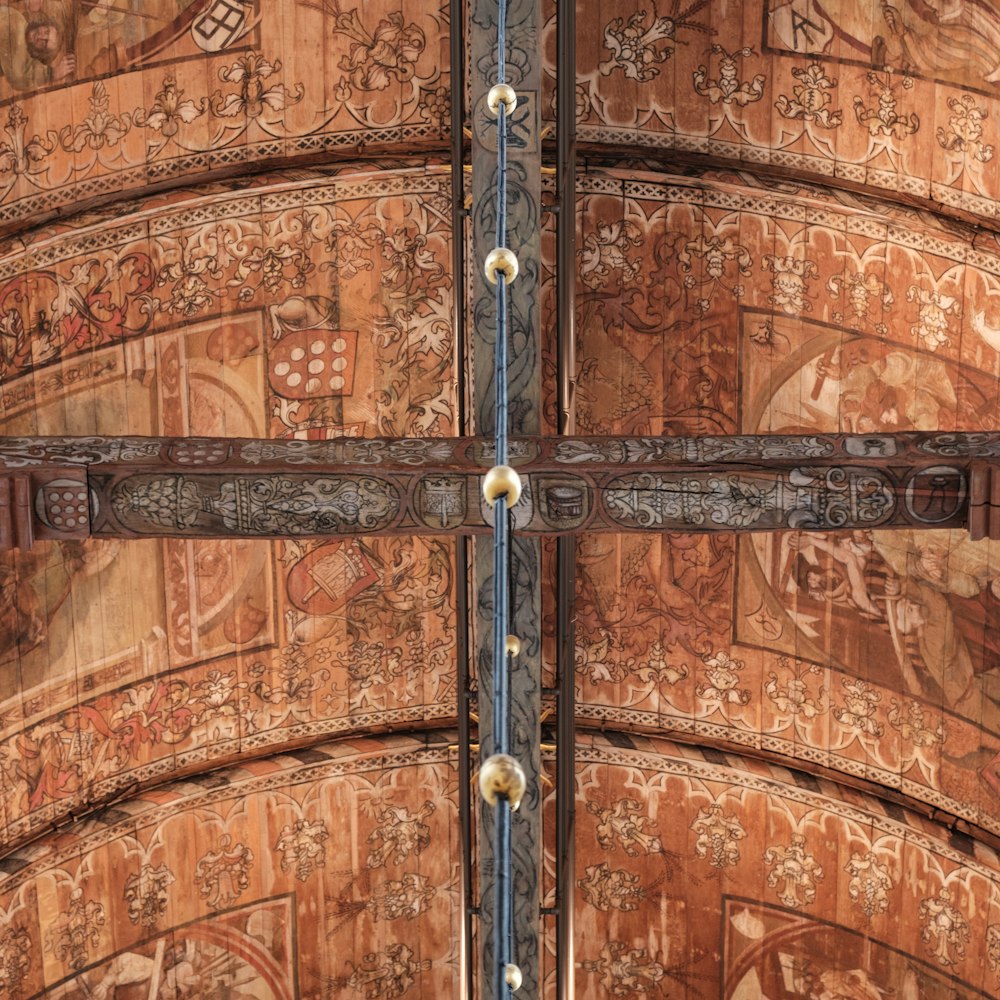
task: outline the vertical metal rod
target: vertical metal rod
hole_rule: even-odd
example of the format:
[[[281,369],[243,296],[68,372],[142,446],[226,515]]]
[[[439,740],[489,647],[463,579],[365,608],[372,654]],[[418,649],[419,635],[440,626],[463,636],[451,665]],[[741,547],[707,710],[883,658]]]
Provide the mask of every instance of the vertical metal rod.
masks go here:
[[[556,995],[559,1000],[574,1000],[574,954],[575,824],[576,794],[575,763],[575,605],[576,539],[572,536],[560,536],[557,540],[557,768],[556,785],[557,807],[556,852],[557,861],[556,880]]]
[[[507,243],[507,124],[506,105],[500,104],[498,111],[497,173],[497,246],[506,247]]]
[[[509,753],[509,668],[506,646],[509,616],[508,597],[508,579],[509,549],[506,498],[501,496],[494,505],[494,607],[493,612],[494,634],[493,680],[494,684],[493,721],[494,753]]]
[[[497,315],[495,355],[496,409],[495,435],[496,439],[496,465],[506,465],[508,458],[508,423],[509,405],[507,389],[508,344],[507,329],[507,305],[506,282],[503,273],[498,273],[496,289],[496,311]]]
[[[471,760],[469,703],[470,673],[469,667],[470,645],[468,627],[470,619],[468,595],[468,575],[469,543],[467,537],[459,536],[456,541],[457,693],[458,759],[458,797],[461,864],[459,949],[459,1000],[472,1000],[475,964],[472,960],[472,914],[473,898]]]
[[[513,905],[511,886],[511,809],[507,799],[499,799],[496,809],[496,868],[497,872],[496,889],[494,976],[494,995],[497,1000],[510,995],[506,980],[506,967],[512,960],[512,949]]]

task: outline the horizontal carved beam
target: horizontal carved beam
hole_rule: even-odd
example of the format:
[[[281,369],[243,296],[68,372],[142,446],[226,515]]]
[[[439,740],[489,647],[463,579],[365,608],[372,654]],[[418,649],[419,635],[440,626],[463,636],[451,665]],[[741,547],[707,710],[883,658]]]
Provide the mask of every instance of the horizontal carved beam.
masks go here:
[[[336,471],[357,467],[403,470],[424,469],[473,473],[493,465],[493,442],[483,438],[340,438],[331,440],[80,436],[76,437],[0,437],[0,469],[16,470],[40,467],[109,467],[140,470],[212,468],[222,472],[306,468]],[[513,437],[510,443],[511,463],[529,472],[577,466],[600,471],[632,466],[636,472],[654,466],[661,471],[683,471],[711,466],[745,465],[858,464],[884,466],[1000,459],[1000,433],[907,432],[881,435],[819,434],[803,435],[747,435],[684,437]]]
[[[479,439],[341,439],[329,441],[80,437],[0,439],[0,469],[7,469],[0,492],[0,546],[26,546],[34,538],[125,537],[330,536],[364,534],[434,534],[493,530],[480,495],[482,473],[492,465],[492,443]],[[518,529],[525,532],[826,530],[900,527],[958,527],[972,523],[978,538],[990,533],[994,518],[987,509],[994,492],[984,479],[1000,454],[1000,434],[911,433],[894,435],[739,436],[690,438],[522,438],[511,441],[512,458],[527,486],[515,513]]]

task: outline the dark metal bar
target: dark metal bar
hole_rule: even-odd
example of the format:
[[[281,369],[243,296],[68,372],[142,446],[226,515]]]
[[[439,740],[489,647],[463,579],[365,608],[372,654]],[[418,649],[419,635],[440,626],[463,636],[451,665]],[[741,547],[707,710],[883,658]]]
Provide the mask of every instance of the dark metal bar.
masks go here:
[[[557,8],[557,201],[559,208],[557,219],[557,367],[560,434],[574,434],[574,399],[576,379],[575,338],[576,248],[576,129],[575,96],[576,37],[575,2],[563,1]]]
[[[574,969],[575,810],[576,806],[575,758],[575,607],[576,539],[571,536],[557,538],[557,666],[558,686],[557,715],[557,765],[556,788],[557,813],[556,848],[557,867],[556,872],[556,995],[559,1000],[574,1000]]]
[[[512,961],[513,911],[511,866],[511,828],[512,812],[507,798],[499,798],[496,807],[496,853],[495,940],[493,961],[494,969],[494,999],[499,1000],[511,995],[506,981],[507,965]]]
[[[469,543],[467,537],[459,536],[456,540],[457,693],[458,765],[458,796],[461,863],[459,947],[459,1000],[472,1000],[474,993],[475,966],[472,947],[472,915],[478,908],[473,905],[473,871],[470,709],[469,577]]]
[[[502,102],[498,109],[497,144],[497,222],[496,245],[500,247],[507,247],[507,130],[506,107]]]
[[[510,674],[506,646],[509,618],[509,592],[508,588],[509,564],[508,521],[505,495],[497,500],[494,509],[495,522],[494,537],[494,587],[493,602],[494,649],[493,664],[493,746],[491,753],[509,753],[509,729],[510,697],[509,688]]]
[[[507,390],[508,342],[506,277],[498,272],[496,290],[496,335],[495,358],[496,404],[495,436],[496,440],[496,461],[498,465],[506,465],[508,460],[509,398]]]

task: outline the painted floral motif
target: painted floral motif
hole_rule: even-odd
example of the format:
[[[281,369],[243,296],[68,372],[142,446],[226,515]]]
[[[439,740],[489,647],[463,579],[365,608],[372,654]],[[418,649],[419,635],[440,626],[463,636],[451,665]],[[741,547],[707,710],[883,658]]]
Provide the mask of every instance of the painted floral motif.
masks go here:
[[[431,960],[416,960],[414,951],[404,943],[389,945],[384,951],[365,954],[361,964],[353,969],[346,985],[357,994],[363,993],[366,1000],[390,1000],[403,996],[416,982],[419,973],[430,970]]]
[[[428,799],[415,814],[411,814],[405,807],[388,805],[383,808],[376,806],[375,817],[378,824],[369,835],[368,840],[370,847],[366,863],[369,868],[380,868],[390,864],[399,865],[412,855],[418,856],[430,843],[430,829],[423,821],[433,814],[436,805]]]
[[[615,275],[614,286],[620,286],[642,281],[640,276],[644,257],[640,252],[629,256],[630,250],[643,246],[643,235],[635,224],[627,220],[619,220],[613,223],[600,223],[596,232],[589,233],[585,236],[582,249],[577,252],[580,258],[579,277],[592,290],[612,285],[611,276]]]
[[[267,705],[290,709],[306,706],[329,677],[329,670],[324,667],[317,668],[300,643],[292,643],[282,649],[281,656],[272,661],[271,667],[272,675],[268,677],[268,666],[260,661],[253,663],[247,671],[253,679],[249,686],[251,693]]]
[[[117,115],[111,113],[108,92],[103,81],[99,80],[94,83],[89,101],[90,112],[78,126],[66,125],[59,131],[59,142],[64,150],[78,152],[88,147],[92,150],[116,147],[132,127],[132,116],[128,113]]]
[[[170,255],[172,259],[166,260],[156,274],[156,287],[169,286],[169,299],[164,306],[169,312],[189,318],[212,307],[224,293],[205,279],[210,278],[216,279],[222,276],[216,256],[190,249],[188,242],[182,239],[178,241],[175,252]],[[157,300],[158,307],[164,304]]]
[[[374,919],[381,920],[413,919],[427,910],[436,892],[435,887],[429,883],[428,877],[417,873],[405,874],[401,880],[390,880],[376,886],[365,906]]]
[[[224,671],[214,668],[209,670],[205,676],[194,685],[193,692],[200,707],[199,724],[214,723],[211,730],[216,737],[223,735],[236,735],[238,731],[237,720],[247,717],[249,700],[244,693],[248,687],[247,682],[237,680],[236,671]]]
[[[301,239],[286,242],[280,241],[273,245],[253,247],[250,252],[239,258],[235,275],[229,283],[240,287],[240,301],[249,301],[259,289],[273,296],[285,286],[291,289],[298,289],[304,286],[308,277],[315,267],[308,255],[308,248],[311,243],[309,228],[311,218],[304,210],[298,217],[301,229],[300,233]],[[250,280],[251,276],[260,274],[259,284],[255,286]]]
[[[885,912],[889,906],[888,894],[892,891],[894,884],[887,868],[871,850],[863,854],[853,851],[849,861],[844,867],[844,871],[849,875],[848,892],[850,898],[861,907],[866,919],[871,920],[873,916]]]
[[[812,664],[804,664],[796,667],[796,673],[782,685],[774,671],[769,672],[764,688],[766,696],[772,701],[779,711],[808,721],[825,712],[827,708],[823,700],[824,688],[820,688],[818,694],[814,694],[804,678],[803,673],[821,674],[821,668]],[[779,661],[783,667],[788,668],[790,664],[786,657],[780,657]]]
[[[666,658],[664,643],[661,638],[657,638],[649,647],[647,651],[647,659],[635,668],[634,673],[639,680],[648,683],[665,684],[671,687],[688,676],[690,670],[683,664],[672,664]]]
[[[845,704],[833,706],[833,715],[841,723],[870,736],[881,737],[885,727],[875,719],[875,714],[882,696],[865,682],[855,678],[843,678],[842,683],[844,690]]]
[[[283,827],[274,849],[281,853],[281,869],[285,872],[293,871],[297,880],[303,882],[307,880],[317,867],[324,867],[326,863],[325,843],[330,837],[323,820],[310,821],[301,819]]]
[[[607,629],[597,629],[594,634],[580,637],[575,649],[575,668],[577,672],[586,676],[593,686],[605,681],[620,682],[629,671],[630,667],[628,660],[612,654],[621,652],[621,643],[617,642],[613,633]]]
[[[943,721],[932,729],[927,723],[926,714],[922,705],[914,700],[905,702],[905,708],[893,698],[887,715],[890,725],[899,732],[902,740],[918,748],[926,748],[944,743],[945,734]]]
[[[135,124],[157,131],[166,139],[176,135],[182,125],[190,124],[205,113],[207,108],[207,99],[203,97],[197,104],[191,100],[182,100],[185,91],[177,86],[176,78],[169,75],[164,78],[161,89],[155,95],[153,104],[148,109],[141,109],[136,113]]]
[[[761,260],[763,270],[773,272],[772,293],[768,298],[771,303],[789,315],[795,315],[805,311],[810,311],[812,307],[808,292],[808,280],[819,276],[819,270],[815,262],[809,259],[798,259],[789,255],[779,257],[768,253]]]
[[[415,72],[415,64],[426,47],[425,35],[415,23],[405,24],[401,11],[394,11],[379,21],[374,31],[370,32],[362,25],[356,8],[341,12],[328,0],[323,6],[334,19],[334,31],[342,33],[352,40],[348,54],[341,58],[339,68],[348,74],[348,81],[341,82],[336,95],[341,101],[349,99],[351,86],[362,91],[378,91],[412,79]]]
[[[988,112],[977,105],[972,95],[964,94],[959,98],[953,97],[946,101],[952,113],[948,120],[948,129],[940,125],[936,131],[938,143],[944,149],[966,154],[975,160],[985,163],[993,158],[994,146],[983,142],[983,128],[982,123],[988,116]]]
[[[827,129],[835,128],[842,124],[842,111],[829,108],[833,96],[828,92],[837,87],[837,80],[828,77],[821,64],[814,62],[804,68],[800,67],[792,67],[791,74],[800,82],[793,89],[794,98],[790,99],[787,95],[781,94],[775,103],[775,107],[783,117],[791,119],[800,119]]]
[[[672,56],[677,30],[685,29],[707,33],[711,30],[706,24],[688,19],[709,5],[709,0],[693,0],[681,10],[682,0],[672,0],[670,15],[660,15],[654,3],[650,19],[647,10],[640,10],[630,15],[627,21],[616,17],[604,28],[604,44],[611,54],[611,58],[601,63],[599,68],[602,75],[608,75],[620,68],[627,78],[646,83],[660,75],[660,66]]]
[[[928,897],[921,901],[918,911],[922,924],[921,936],[929,952],[942,966],[953,966],[965,958],[966,944],[970,941],[971,934],[968,921],[961,911],[953,905],[951,891],[943,887],[935,897]]]
[[[623,798],[616,801],[611,807],[605,808],[598,801],[588,800],[587,811],[597,817],[596,836],[599,844],[605,851],[614,851],[620,847],[630,857],[662,853],[662,841],[653,831],[655,827],[651,819],[642,813],[642,805],[634,798]]]
[[[698,835],[695,844],[695,852],[699,858],[707,859],[712,867],[719,869],[735,866],[740,861],[740,852],[739,841],[746,837],[746,831],[737,816],[724,813],[721,803],[712,803],[706,807],[702,807],[689,828]]]
[[[789,502],[804,502],[805,493],[794,495],[780,489],[774,482],[735,474],[720,478],[687,477],[666,479],[654,473],[638,473],[619,477],[606,489],[605,500],[610,516],[620,523],[633,527],[658,528],[671,524],[675,526],[711,524],[744,527],[756,525],[764,518],[765,522],[785,514]],[[793,511],[788,513],[789,523],[794,523],[797,514]],[[795,485],[808,485],[804,478],[792,473],[801,481]],[[779,496],[784,506],[779,510]]]
[[[914,283],[907,291],[907,302],[917,302],[918,308],[917,322],[911,327],[911,334],[928,350],[934,351],[951,343],[948,327],[948,317],[961,315],[961,305],[957,298],[934,291],[922,289]]]
[[[589,904],[601,910],[617,909],[623,911],[631,911],[636,909],[644,894],[639,885],[639,877],[622,869],[611,870],[605,861],[596,865],[588,866],[584,877],[578,880],[577,884]]]
[[[0,932],[0,996],[15,998],[22,996],[25,982],[31,966],[32,941],[26,929],[15,926],[9,926]]]
[[[305,89],[300,83],[291,91],[282,83],[276,83],[266,86],[265,82],[281,71],[282,65],[280,60],[270,61],[260,53],[249,52],[237,58],[236,62],[219,70],[219,77],[222,81],[238,85],[238,92],[224,95],[218,90],[208,100],[213,114],[220,117],[234,117],[242,115],[249,119],[260,119],[267,112],[279,112],[301,100]]]
[[[703,671],[708,679],[708,683],[700,683],[696,689],[697,696],[706,700],[719,702],[724,705],[745,705],[749,703],[751,695],[749,690],[739,688],[740,674],[745,669],[745,661],[733,658],[723,650],[712,655],[703,657]]]
[[[366,643],[362,641],[357,644],[349,665],[350,678],[363,689],[386,685],[391,681],[404,675],[405,671],[402,647],[396,646],[388,647],[382,642]]]
[[[683,282],[686,289],[693,289],[699,285],[709,284],[734,292],[741,287],[727,279],[727,264],[734,261],[739,275],[748,277],[751,273],[752,258],[747,248],[735,242],[732,237],[716,235],[708,236],[701,232],[694,240],[688,241],[678,255],[680,269],[685,275]],[[702,260],[702,277],[696,277],[693,271],[693,260]],[[706,308],[697,307],[703,312]]]
[[[193,876],[201,896],[206,899],[212,908],[223,909],[232,905],[250,885],[250,870],[254,860],[253,852],[243,843],[233,844],[229,834],[222,834],[217,848],[207,851],[197,862]]]
[[[762,74],[756,74],[750,82],[738,79],[737,57],[747,58],[756,54],[751,47],[746,46],[731,53],[719,44],[713,44],[710,51],[714,55],[721,55],[719,62],[719,75],[717,79],[708,79],[708,68],[701,64],[693,73],[693,84],[695,92],[707,98],[712,104],[735,104],[741,107],[761,100],[766,79]]]
[[[599,959],[581,962],[581,967],[600,976],[601,985],[612,997],[629,997],[640,994],[660,993],[659,985],[667,972],[662,965],[648,957],[647,949],[641,948],[631,948],[625,942],[611,941],[602,946]]]
[[[756,482],[752,479],[731,476],[724,479],[713,479],[709,481],[713,506],[710,519],[715,523],[731,525],[737,527],[749,527],[757,523],[764,514],[776,509],[776,491],[762,483]]]
[[[101,937],[101,930],[107,922],[104,906],[92,900],[83,900],[83,889],[78,887],[72,891],[67,910],[57,919],[53,933],[54,948],[57,959],[66,962],[72,970],[79,970],[87,964],[90,950],[99,944]]]
[[[835,295],[843,295],[851,318],[857,327],[867,323],[872,306],[877,304],[880,308],[879,316],[893,304],[894,298],[890,288],[874,274],[855,270],[853,273],[836,274],[830,277],[827,283],[828,290]],[[885,332],[885,324],[881,324],[881,332]]]
[[[152,927],[166,910],[168,899],[166,889],[176,881],[174,874],[164,864],[155,868],[148,864],[143,864],[138,873],[134,873],[125,881],[123,894],[127,907],[127,914],[132,924],[140,924],[144,927]]]
[[[867,106],[861,96],[855,96],[853,103],[857,122],[866,128],[873,139],[880,136],[902,138],[917,131],[920,123],[918,115],[914,112],[907,114],[901,114],[896,110],[897,98],[890,76],[871,71],[865,77],[878,93],[878,103],[876,107]],[[903,88],[912,87],[912,80],[908,77],[903,80]]]
[[[48,269],[31,271],[0,285],[0,373],[9,377],[115,342],[142,334],[151,326],[154,308],[148,294],[153,287],[155,267],[146,253],[125,253],[86,260],[67,269],[68,273]]]
[[[763,860],[772,867],[768,874],[767,885],[777,890],[778,897],[785,906],[796,908],[810,904],[815,901],[818,883],[824,878],[823,868],[807,850],[805,839],[801,834],[794,834],[788,847],[770,847],[764,853]]]
[[[1000,977],[1000,925],[996,924],[991,924],[987,926],[986,939],[986,945],[987,959],[991,970]]]
[[[3,129],[8,138],[0,144],[0,176],[7,191],[14,184],[18,177],[23,175],[30,176],[44,171],[43,161],[54,149],[54,145],[46,145],[37,133],[29,139],[26,135],[28,118],[20,104],[11,104]]]

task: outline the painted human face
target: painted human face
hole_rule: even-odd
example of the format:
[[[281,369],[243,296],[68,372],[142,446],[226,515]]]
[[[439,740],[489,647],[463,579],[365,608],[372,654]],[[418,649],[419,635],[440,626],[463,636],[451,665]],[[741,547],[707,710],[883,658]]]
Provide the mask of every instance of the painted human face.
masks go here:
[[[61,41],[60,33],[55,25],[46,23],[32,25],[26,32],[26,41],[30,50],[36,53],[50,55],[58,51]]]

